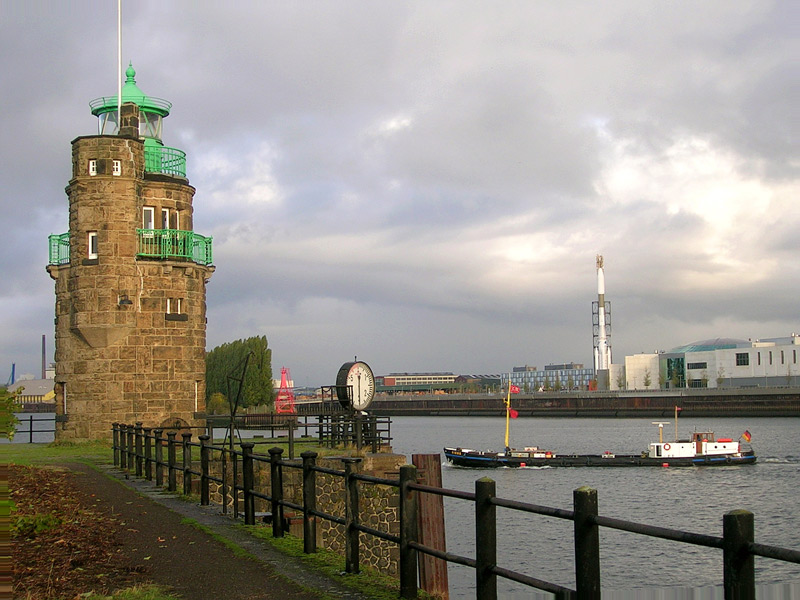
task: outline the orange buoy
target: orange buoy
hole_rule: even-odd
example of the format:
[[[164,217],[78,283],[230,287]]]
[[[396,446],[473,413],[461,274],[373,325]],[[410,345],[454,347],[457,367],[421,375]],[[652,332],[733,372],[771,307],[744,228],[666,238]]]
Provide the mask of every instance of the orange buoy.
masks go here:
[[[662,462],[662,466],[663,468],[667,468],[669,467],[669,463],[665,463],[667,462],[663,463]]]

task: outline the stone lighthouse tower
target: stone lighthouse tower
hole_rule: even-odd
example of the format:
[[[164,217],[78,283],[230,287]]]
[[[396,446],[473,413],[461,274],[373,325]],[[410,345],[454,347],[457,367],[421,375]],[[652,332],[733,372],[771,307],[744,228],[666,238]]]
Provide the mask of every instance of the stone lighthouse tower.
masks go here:
[[[162,122],[172,108],[170,102],[145,95],[136,85],[134,68],[128,66],[120,111],[116,96],[99,98],[89,103],[93,114],[98,117],[99,135],[77,137],[72,143],[72,177],[65,189],[69,199],[69,232],[50,236],[48,273],[55,281],[56,300],[55,313],[57,440],[110,439],[112,423],[142,423],[147,427],[182,427],[199,425],[205,405],[206,285],[213,272],[211,238],[196,234],[193,229],[193,198],[195,190],[187,181],[185,152],[162,145]]]

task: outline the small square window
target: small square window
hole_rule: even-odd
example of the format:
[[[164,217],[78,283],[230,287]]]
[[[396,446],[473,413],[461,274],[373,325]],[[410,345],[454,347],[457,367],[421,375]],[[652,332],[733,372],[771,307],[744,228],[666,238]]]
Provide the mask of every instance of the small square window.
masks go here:
[[[97,174],[97,160],[95,159],[91,159],[93,160],[89,160],[88,167],[88,174],[91,176],[96,176]]]
[[[120,176],[122,172],[121,164],[121,160],[113,160],[113,168],[112,172],[114,176]]]
[[[182,298],[167,298],[167,305],[166,310],[167,314],[182,314]]]
[[[736,366],[749,366],[749,353],[736,353],[735,357],[736,359]]]

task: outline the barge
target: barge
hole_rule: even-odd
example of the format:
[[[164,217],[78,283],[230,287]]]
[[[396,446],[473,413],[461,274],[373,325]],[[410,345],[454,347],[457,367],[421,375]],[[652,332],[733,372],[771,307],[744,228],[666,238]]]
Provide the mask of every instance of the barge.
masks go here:
[[[650,443],[648,448],[639,454],[618,454],[610,452],[595,455],[585,454],[563,454],[533,446],[517,450],[509,447],[509,418],[516,418],[516,412],[510,407],[510,397],[514,389],[510,385],[506,403],[506,422],[505,451],[483,451],[458,447],[444,447],[444,454],[448,462],[455,466],[478,468],[523,467],[678,467],[744,465],[756,463],[757,458],[750,444],[751,434],[747,430],[735,441],[731,438],[715,438],[714,431],[694,431],[689,439],[679,439],[677,426],[679,407],[675,406],[675,441],[665,442],[663,438],[663,428],[668,422],[654,422],[659,428],[659,441]]]

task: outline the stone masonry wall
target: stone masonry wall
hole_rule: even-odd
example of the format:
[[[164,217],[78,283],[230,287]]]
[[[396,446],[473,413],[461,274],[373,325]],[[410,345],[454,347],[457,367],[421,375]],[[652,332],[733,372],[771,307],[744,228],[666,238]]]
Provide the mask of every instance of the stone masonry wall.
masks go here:
[[[399,493],[397,487],[371,484],[359,482],[359,519],[362,524],[394,535],[399,535]],[[361,532],[360,537],[360,563],[374,568],[387,575],[398,576],[399,550],[397,545]],[[317,473],[317,509],[328,514],[345,517],[345,486],[343,477]],[[405,456],[392,454],[368,454],[358,468],[359,473],[390,479],[397,479],[400,466],[407,463]],[[345,545],[344,527],[318,517],[317,526],[317,545],[344,555]],[[302,506],[302,468],[283,468],[284,499]],[[270,467],[267,455],[265,462],[255,461],[254,466],[255,488],[270,495]],[[285,513],[290,522],[290,533],[302,538],[302,514],[292,516],[288,508]],[[317,465],[343,472],[344,466],[340,458],[317,458]],[[223,501],[221,483],[211,481],[210,487],[210,501],[220,505]],[[227,467],[229,513],[233,515],[232,496],[232,468],[229,463]],[[211,462],[212,477],[221,478],[221,462],[216,455]],[[257,513],[270,511],[269,502],[255,498],[255,509]],[[239,510],[243,511],[241,493],[239,499]],[[192,468],[199,471],[199,464]],[[241,473],[237,474],[241,485]]]

